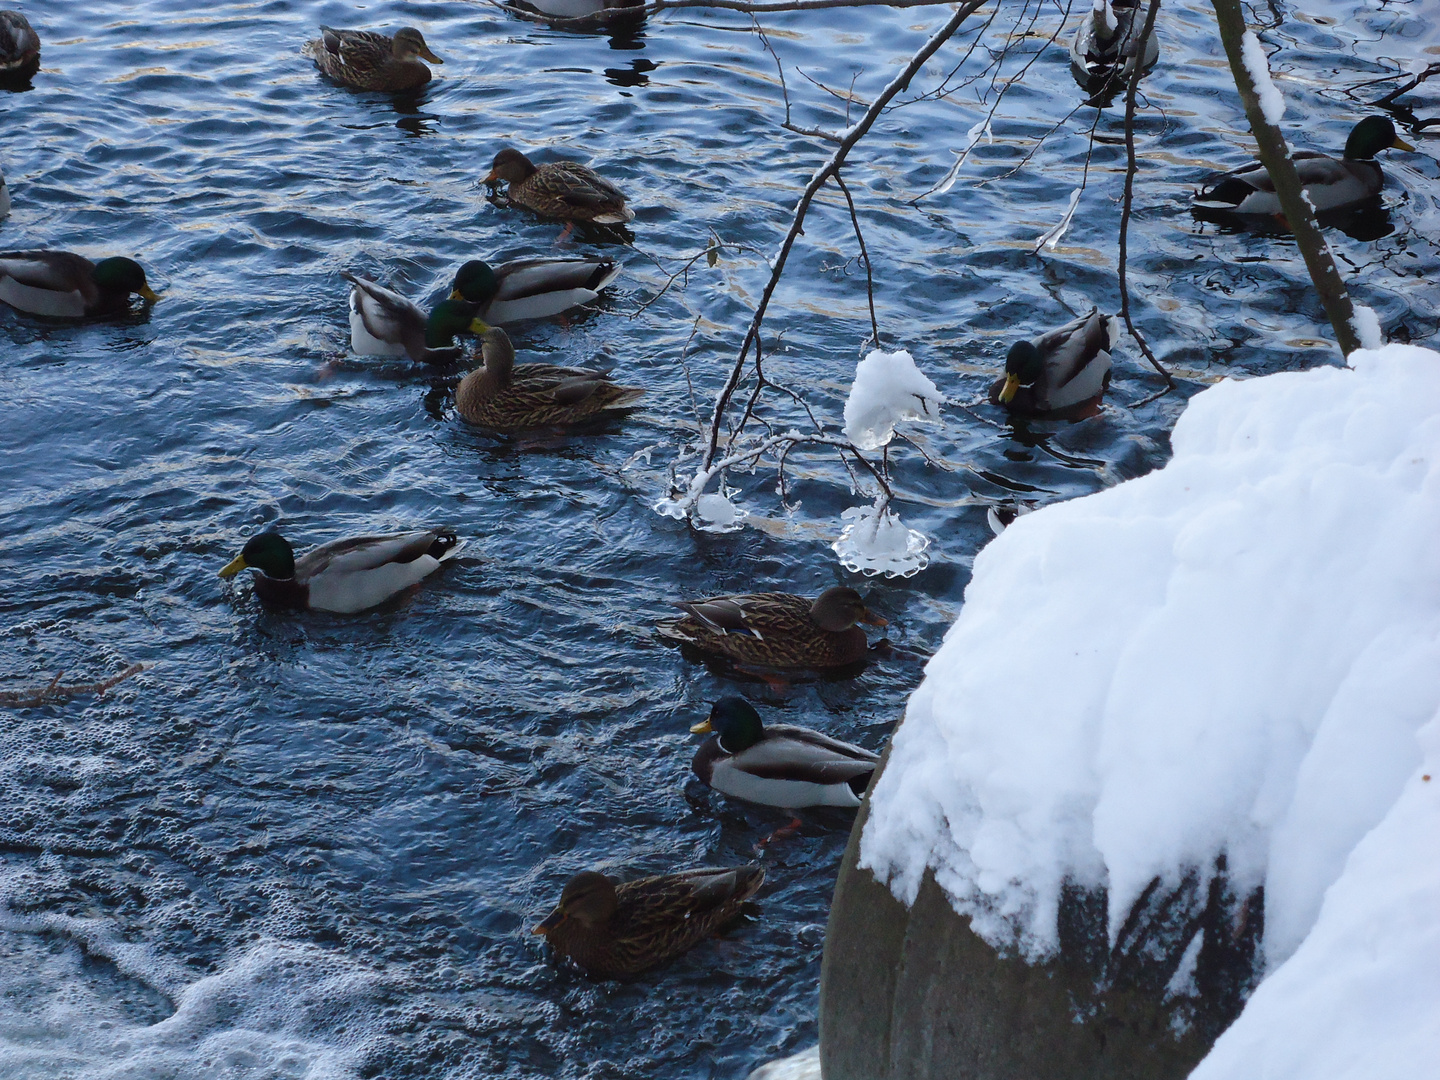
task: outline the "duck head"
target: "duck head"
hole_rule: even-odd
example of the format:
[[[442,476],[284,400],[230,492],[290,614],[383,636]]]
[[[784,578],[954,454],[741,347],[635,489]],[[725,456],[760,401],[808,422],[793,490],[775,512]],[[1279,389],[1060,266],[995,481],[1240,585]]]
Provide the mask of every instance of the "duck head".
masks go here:
[[[462,265],[455,275],[450,296],[451,300],[463,300],[478,304],[486,304],[496,296],[499,290],[499,283],[490,265],[482,260],[471,260]]]
[[[1005,382],[998,396],[999,401],[1003,404],[1007,404],[1013,400],[1020,387],[1033,385],[1040,379],[1043,369],[1043,360],[1039,351],[1030,340],[1022,340],[1013,344],[1007,356],[1005,368]]]
[[[1371,160],[1381,151],[1391,148],[1412,151],[1415,147],[1399,137],[1390,117],[1377,115],[1365,118],[1356,124],[1347,140],[1343,157],[1353,160]]]
[[[876,626],[887,626],[887,620],[868,611],[861,596],[852,588],[844,586],[834,586],[821,593],[811,606],[810,615],[813,622],[824,630],[839,633],[850,629],[860,622]]]
[[[481,352],[485,371],[501,385],[508,384],[514,364],[515,356],[513,345],[505,331],[499,328],[489,328],[482,338]]]
[[[745,700],[737,696],[730,696],[718,700],[712,707],[709,717],[691,727],[690,731],[695,734],[707,734],[713,732],[717,735],[721,749],[730,754],[740,753],[760,742],[764,734],[763,722],[757,711]]]
[[[144,270],[138,263],[131,259],[123,257],[110,257],[95,265],[91,278],[99,288],[108,292],[131,294],[138,294],[148,302],[156,302],[160,297],[149,288]]]
[[[434,349],[446,348],[453,345],[455,336],[462,333],[484,334],[491,328],[477,317],[478,305],[462,300],[447,299],[438,303],[427,318],[425,338],[427,348]]]
[[[392,40],[392,55],[396,61],[407,62],[412,61],[418,56],[436,64],[441,64],[445,62],[429,49],[420,31],[412,27],[405,27],[397,31]]]
[[[505,148],[497,153],[492,163],[492,169],[482,182],[489,187],[496,187],[501,181],[513,184],[522,182],[534,174],[536,168],[526,156],[513,148]]]
[[[255,569],[270,578],[280,580],[293,578],[295,570],[294,554],[290,544],[277,532],[272,530],[260,534],[247,541],[240,555],[218,572],[222,579],[231,579],[244,569]]]
[[[604,874],[592,871],[584,871],[573,876],[565,886],[560,901],[548,916],[531,931],[535,934],[551,935],[569,920],[589,931],[607,924],[616,909],[617,903],[614,882]]]

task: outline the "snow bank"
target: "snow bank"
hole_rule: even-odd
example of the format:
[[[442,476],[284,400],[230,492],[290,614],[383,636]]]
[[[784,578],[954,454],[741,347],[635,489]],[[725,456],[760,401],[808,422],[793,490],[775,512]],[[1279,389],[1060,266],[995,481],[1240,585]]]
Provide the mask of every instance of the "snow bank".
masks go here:
[[[855,378],[844,409],[845,435],[860,450],[875,450],[887,444],[893,437],[895,425],[905,420],[935,420],[945,399],[936,386],[920,371],[908,351],[888,352],[873,349],[857,365]]]
[[[1253,1077],[1292,1077],[1305,1080],[1396,1080],[1435,1075],[1440,1044],[1440,722],[1431,721],[1420,734],[1427,753],[1419,775],[1412,776],[1381,823],[1358,843],[1338,881],[1328,891],[1316,925],[1291,959],[1258,988],[1242,1014],[1192,1076],[1192,1080],[1236,1080]]]
[[[874,795],[860,857],[903,901],[912,903],[926,867],[982,936],[1035,957],[1054,952],[1059,889],[1066,879],[1109,889],[1111,932],[1154,875],[1177,884],[1187,867],[1206,872],[1222,851],[1238,894],[1265,884],[1265,956],[1272,975],[1197,1077],[1414,1077],[1411,1053],[1440,1051],[1439,781],[1423,781],[1419,732],[1426,724],[1434,775],[1440,652],[1440,353],[1392,344],[1352,355],[1352,366],[1221,383],[1192,400],[1173,434],[1174,460],[1148,476],[1020,518],[977,556],[964,608],[913,697]],[[1360,1045],[1368,1052],[1363,1066],[1344,1055]]]

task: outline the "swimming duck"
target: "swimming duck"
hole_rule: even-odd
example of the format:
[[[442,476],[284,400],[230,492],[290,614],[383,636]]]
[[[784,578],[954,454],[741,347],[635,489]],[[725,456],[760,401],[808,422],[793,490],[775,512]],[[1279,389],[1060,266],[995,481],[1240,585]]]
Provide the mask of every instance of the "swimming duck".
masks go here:
[[[30,79],[39,70],[41,43],[39,37],[24,15],[15,10],[0,11],[0,82],[23,82]]]
[[[741,697],[720,698],[713,706],[707,719],[689,728],[693,734],[713,734],[696,750],[691,769],[704,784],[726,794],[752,802],[791,809],[812,806],[857,807],[880,758],[874,753],[803,727],[784,724],[764,725],[757,711]]]
[[[603,979],[626,979],[678,957],[740,914],[741,905],[757,891],[765,877],[762,866],[751,864],[730,868],[701,868],[617,884],[613,879],[592,870],[574,875],[564,888],[559,904],[532,932],[544,935],[556,954],[568,957],[592,976]]]
[[[493,190],[502,182],[508,183],[507,196],[509,202],[529,209],[541,216],[575,222],[592,222],[598,224],[622,224],[633,219],[635,214],[626,204],[626,198],[615,186],[588,167],[574,162],[553,162],[536,166],[523,154],[511,148],[504,148],[493,159],[491,171],[482,182]]]
[[[510,0],[515,6],[531,10],[556,20],[564,20],[562,28],[568,31],[633,31],[644,20],[646,0]]]
[[[1110,381],[1111,351],[1118,336],[1118,325],[1114,317],[1101,315],[1097,309],[1031,341],[1022,340],[1013,344],[1007,357],[1004,376],[993,383],[988,394],[992,403],[1005,406],[1012,414],[1043,419],[1079,419],[1096,414]]]
[[[1355,205],[1378,196],[1384,184],[1384,174],[1374,159],[1379,152],[1391,148],[1412,151],[1414,147],[1399,137],[1391,119],[1385,116],[1370,116],[1357,123],[1349,136],[1341,160],[1313,151],[1297,151],[1292,156],[1304,191],[1316,211],[1335,210]],[[1222,210],[1245,214],[1279,214],[1281,210],[1271,177],[1262,162],[1254,161],[1234,171],[1213,177],[1197,195],[1194,204],[1197,208]]]
[[[451,299],[469,301],[480,305],[480,317],[493,326],[528,319],[545,318],[592,301],[620,274],[621,268],[615,260],[596,258],[535,258],[509,261],[494,267],[482,260],[467,261],[455,274]]]
[[[847,666],[866,658],[869,648],[865,633],[856,623],[885,627],[887,620],[869,611],[858,593],[851,587],[835,586],[825,590],[813,601],[792,594],[770,593],[724,596],[678,603],[687,615],[660,623],[656,630],[663,636],[739,664],[780,669],[821,669]]]
[[[130,294],[138,294],[148,303],[160,299],[148,286],[144,270],[133,260],[123,257],[111,257],[96,263],[74,253],[57,251],[18,251],[0,253],[0,300],[23,312],[50,317],[73,318],[113,314],[128,309]]]
[[[579,422],[606,411],[624,408],[642,396],[645,390],[618,385],[610,381],[609,372],[544,364],[514,364],[514,347],[505,331],[494,327],[482,337],[482,365],[467,373],[456,391],[456,408],[462,418],[472,424],[502,432]]]
[[[432,77],[431,70],[415,58],[420,57],[437,64],[445,63],[428,48],[420,31],[412,27],[400,28],[393,37],[371,31],[335,29],[321,25],[322,38],[308,41],[301,52],[313,59],[321,71],[333,80],[358,89],[385,92],[409,91],[425,85]]]
[[[218,572],[220,577],[229,580],[245,569],[255,570],[255,589],[263,602],[279,606],[351,614],[378,605],[431,574],[442,562],[457,555],[464,545],[448,527],[391,534],[342,538],[317,546],[296,561],[291,545],[277,531],[267,531],[249,539],[239,555]]]
[[[1117,74],[1127,77],[1134,69],[1139,36],[1144,24],[1144,13],[1137,0],[1117,0],[1112,4],[1107,0],[1094,0],[1092,10],[1083,17],[1071,46],[1070,54],[1076,78],[1088,87],[1107,81]],[[1153,33],[1147,41],[1141,64],[1142,70],[1150,68],[1157,61],[1159,48],[1157,37]]]
[[[415,362],[452,363],[462,355],[462,349],[454,344],[455,335],[466,332],[482,334],[490,328],[476,316],[477,305],[460,300],[446,300],[437,305],[428,316],[417,305],[400,295],[373,282],[343,271],[341,276],[353,284],[349,299],[349,316],[352,348],[359,356],[407,356]]]

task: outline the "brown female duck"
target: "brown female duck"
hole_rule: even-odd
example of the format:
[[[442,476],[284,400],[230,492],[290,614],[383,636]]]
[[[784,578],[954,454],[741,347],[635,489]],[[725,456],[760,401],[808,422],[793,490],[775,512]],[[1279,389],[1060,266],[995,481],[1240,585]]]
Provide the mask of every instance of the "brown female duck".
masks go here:
[[[859,594],[852,587],[837,586],[824,590],[814,602],[799,596],[781,593],[734,595],[678,603],[687,615],[658,625],[660,635],[742,665],[781,669],[821,669],[843,667],[864,659],[869,648],[865,633],[856,623],[885,626],[888,621],[868,610]]]
[[[592,976],[603,979],[626,979],[678,957],[738,915],[742,904],[755,894],[764,879],[764,868],[753,864],[730,868],[702,868],[617,884],[613,879],[594,871],[581,872],[568,881],[558,905],[532,932],[544,935],[557,954],[568,957]]]
[[[0,11],[0,83],[24,83],[34,76],[39,69],[41,45],[38,35],[23,14],[16,10]]]
[[[573,423],[631,405],[645,390],[611,383],[607,372],[542,364],[514,365],[515,352],[507,333],[494,327],[482,336],[482,365],[467,373],[456,392],[457,411],[468,423],[502,432]]]
[[[313,59],[321,71],[333,80],[357,89],[386,92],[398,92],[416,89],[431,81],[431,71],[417,57],[439,64],[445,62],[429,49],[420,31],[412,27],[403,27],[392,37],[372,31],[336,29],[320,26],[322,37],[308,42],[302,51]]]
[[[573,162],[553,162],[536,166],[523,154],[511,148],[504,148],[494,157],[490,172],[482,182],[493,190],[502,182],[508,183],[506,197],[511,204],[522,206],[544,217],[575,222],[617,225],[630,221],[635,216],[620,190],[586,166]]]

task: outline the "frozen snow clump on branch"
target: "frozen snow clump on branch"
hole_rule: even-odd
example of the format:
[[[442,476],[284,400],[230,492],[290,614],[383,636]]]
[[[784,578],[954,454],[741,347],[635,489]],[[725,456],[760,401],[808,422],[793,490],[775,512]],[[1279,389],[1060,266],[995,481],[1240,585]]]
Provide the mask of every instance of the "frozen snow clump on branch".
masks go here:
[[[888,577],[911,577],[928,565],[929,556],[926,550],[931,542],[923,534],[907,528],[898,516],[887,508],[883,497],[872,507],[850,507],[841,513],[842,519],[849,521],[832,547],[843,566],[852,571],[869,575],[882,574]]]
[[[927,869],[977,931],[995,944],[1017,944],[1031,957],[1055,953],[1061,883],[1108,889],[1111,936],[1152,878],[1175,884],[1192,868],[1205,877],[1223,852],[1235,896],[1265,886],[1264,953],[1271,974],[1196,1080],[1255,1076],[1399,1080],[1433,1072],[1440,1034],[1440,749],[1440,354],[1408,345],[1352,353],[1350,365],[1222,383],[1192,398],[1173,435],[1174,458],[1159,472],[1021,517],[978,555],[963,609],[910,701],[862,836],[861,862],[909,904]]]
[[[937,420],[940,405],[946,400],[936,386],[919,370],[910,354],[903,350],[891,353],[873,349],[857,366],[855,377],[844,411],[846,437],[860,450],[876,450],[891,442],[896,424],[905,420]]]

